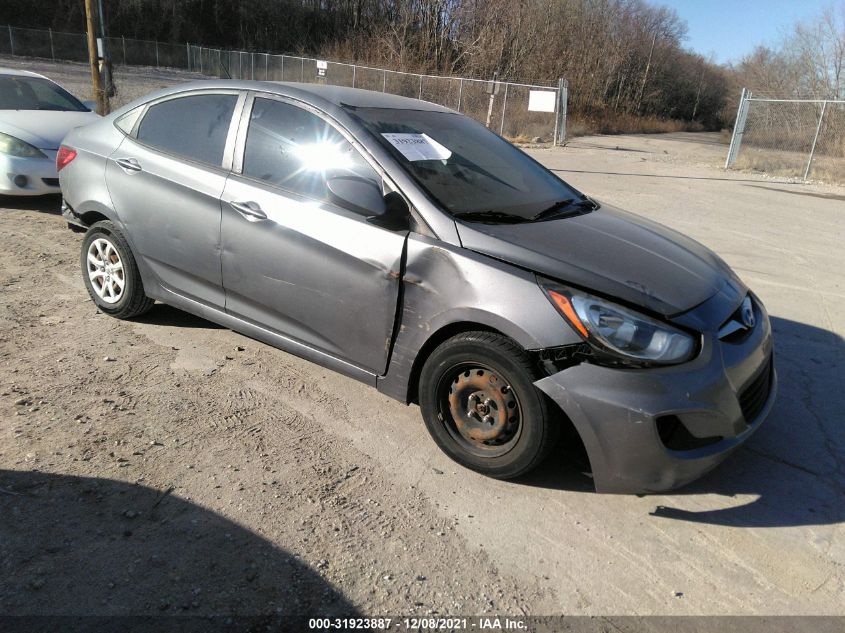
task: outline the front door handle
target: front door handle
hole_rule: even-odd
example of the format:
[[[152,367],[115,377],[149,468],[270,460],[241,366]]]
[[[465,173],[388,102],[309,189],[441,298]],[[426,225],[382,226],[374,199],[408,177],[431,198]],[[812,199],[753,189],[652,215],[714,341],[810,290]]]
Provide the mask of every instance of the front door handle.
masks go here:
[[[257,221],[266,219],[267,217],[266,213],[262,210],[258,204],[254,202],[237,202],[233,201],[229,203],[232,208],[248,220],[251,221]]]
[[[134,158],[120,158],[115,160],[118,166],[128,172],[138,172],[142,170],[140,163]]]

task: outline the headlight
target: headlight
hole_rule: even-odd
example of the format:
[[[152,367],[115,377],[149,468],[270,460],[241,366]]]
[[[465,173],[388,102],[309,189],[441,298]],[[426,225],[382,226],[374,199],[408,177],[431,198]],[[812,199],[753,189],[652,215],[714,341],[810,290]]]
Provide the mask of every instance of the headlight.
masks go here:
[[[696,341],[690,334],[657,320],[601,298],[562,287],[544,288],[552,302],[573,328],[590,343],[600,351],[623,360],[647,364],[677,364],[691,359],[696,354]]]
[[[6,134],[0,132],[0,153],[6,154],[19,157],[33,157],[48,158],[45,154],[35,147],[21,140]]]

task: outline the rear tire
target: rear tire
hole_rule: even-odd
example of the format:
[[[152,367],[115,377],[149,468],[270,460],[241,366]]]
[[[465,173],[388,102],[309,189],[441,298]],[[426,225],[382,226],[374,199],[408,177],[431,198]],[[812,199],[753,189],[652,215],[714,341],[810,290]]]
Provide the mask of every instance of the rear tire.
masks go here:
[[[128,319],[145,313],[154,305],[154,301],[145,295],[141,278],[135,259],[125,238],[112,222],[105,220],[93,224],[87,231],[83,239],[80,260],[84,282],[90,296],[101,312],[119,319]]]
[[[495,333],[477,331],[459,334],[447,340],[434,350],[422,369],[419,385],[419,401],[424,421],[434,441],[450,458],[468,468],[498,479],[511,479],[526,473],[541,463],[555,444],[559,430],[546,397],[532,384],[538,377],[529,355],[511,339]]]

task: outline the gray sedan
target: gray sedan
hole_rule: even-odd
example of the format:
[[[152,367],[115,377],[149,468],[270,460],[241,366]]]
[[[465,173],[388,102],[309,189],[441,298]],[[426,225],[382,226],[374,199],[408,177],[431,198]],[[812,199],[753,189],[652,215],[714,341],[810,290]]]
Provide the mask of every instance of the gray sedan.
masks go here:
[[[188,84],[154,94],[68,136],[58,155],[65,216],[73,228],[86,231],[80,256],[84,282],[99,310],[118,318],[133,318],[159,300],[346,374],[406,403],[418,403],[432,439],[456,462],[496,478],[514,478],[532,469],[548,455],[560,434],[585,448],[597,490],[605,492],[661,491],[686,483],[715,466],[758,428],[772,406],[776,389],[771,328],[763,305],[719,257],[693,240],[640,217],[597,203],[479,124],[451,110],[425,102],[361,90],[316,85],[215,81]]]

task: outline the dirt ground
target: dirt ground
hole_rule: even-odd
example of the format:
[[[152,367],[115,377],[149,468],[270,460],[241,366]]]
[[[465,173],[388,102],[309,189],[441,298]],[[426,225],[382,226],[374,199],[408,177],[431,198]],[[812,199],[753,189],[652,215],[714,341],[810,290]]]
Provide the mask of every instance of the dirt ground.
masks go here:
[[[233,614],[277,613],[449,614],[845,614],[845,341],[845,189],[806,185],[719,169],[726,148],[714,134],[577,138],[565,148],[529,150],[534,156],[577,187],[604,202],[634,211],[686,233],[717,251],[761,297],[772,314],[781,389],[772,417],[750,442],[713,473],[674,494],[643,496],[596,495],[562,445],[536,473],[516,482],[497,482],[460,468],[442,455],[427,435],[416,407],[407,407],[345,377],[163,305],[137,321],[121,322],[98,313],[84,290],[78,260],[80,236],[65,229],[56,198],[0,200],[0,614]],[[42,71],[71,86],[79,67],[42,65]],[[164,79],[141,72],[138,91],[156,88]]]

